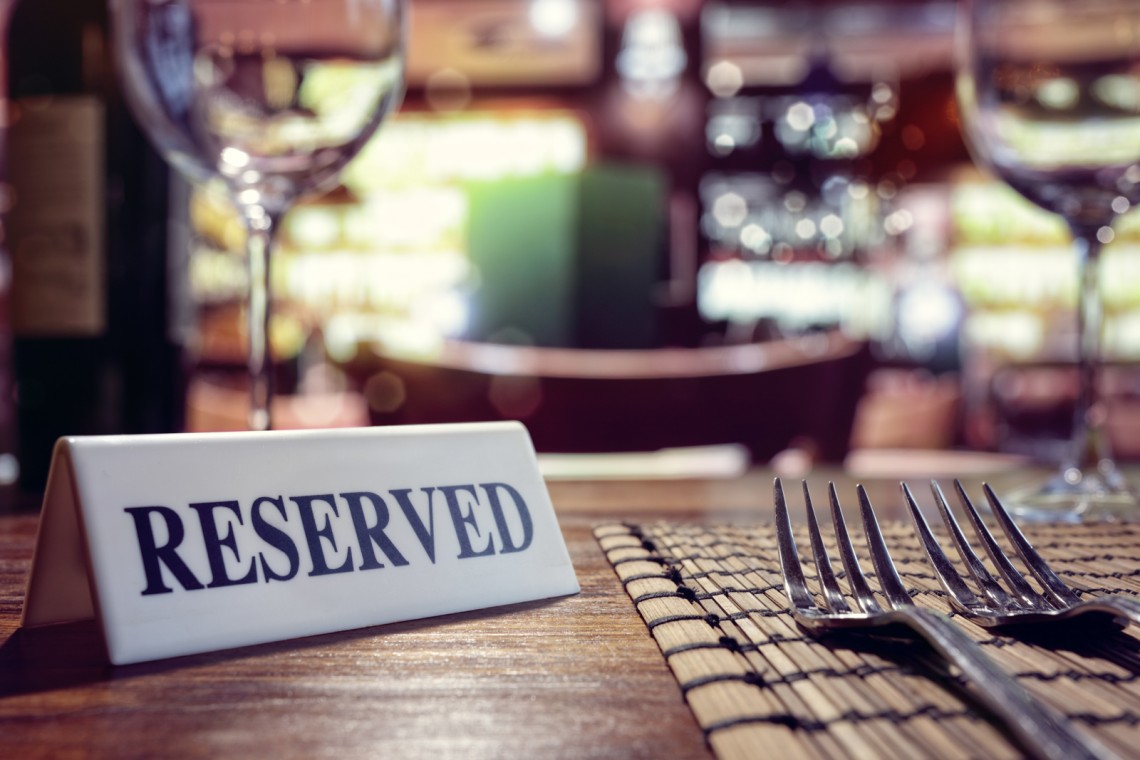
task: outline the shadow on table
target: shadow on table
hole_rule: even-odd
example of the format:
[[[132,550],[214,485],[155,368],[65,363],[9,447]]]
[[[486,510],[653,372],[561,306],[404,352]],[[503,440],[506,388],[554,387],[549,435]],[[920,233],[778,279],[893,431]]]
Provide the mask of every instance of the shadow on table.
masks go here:
[[[1128,672],[1132,677],[1140,678],[1140,639],[1109,626],[1093,629],[1079,623],[1069,627],[1059,625],[1037,630],[1026,628],[1005,636],[995,636],[990,645],[999,647],[1016,641],[1053,651],[1067,652],[1085,659],[1099,660]],[[825,637],[829,646],[848,649],[863,654],[873,654],[905,667],[917,662],[923,667],[931,666],[935,669],[944,669],[936,661],[942,659],[925,644],[910,640],[909,636],[892,639],[869,636],[863,637],[849,634]]]
[[[1008,635],[1028,644],[1054,651],[1067,652],[1085,659],[1100,660],[1125,670],[1135,678],[1140,678],[1140,640],[1109,624],[1096,625],[1086,621],[1074,620],[1070,626],[1059,624],[1041,628],[1026,627]]]
[[[1016,641],[1053,651],[1063,652],[1104,663],[1102,672],[1083,674],[1073,670],[1047,673],[1015,672],[1019,682],[1037,680],[1047,683],[1063,679],[1081,680],[1088,678],[1127,683],[1140,677],[1140,639],[1113,628],[1091,629],[1087,626],[1054,626],[1048,629],[1019,631],[1016,638],[996,636],[988,645],[1000,648]],[[904,638],[892,639],[875,636],[842,635],[825,637],[828,646],[880,658],[907,674],[931,679],[962,700],[969,710],[985,721],[1017,747],[1018,743],[1003,724],[978,702],[968,681],[948,666],[944,659],[925,643]],[[1087,725],[1103,722],[1093,712],[1084,712],[1086,705],[1076,704],[1063,711],[1069,719]],[[929,703],[915,709],[915,714],[937,715],[939,710]],[[887,714],[870,716],[875,718],[902,719],[907,717],[889,709]]]
[[[344,631],[116,667],[108,662],[100,629],[94,620],[58,624],[36,628],[19,628],[0,644],[0,698],[36,693],[132,678],[170,673],[189,668],[207,666],[323,647],[330,648],[350,645],[354,642],[492,619],[517,613],[540,610],[559,602],[561,597]]]

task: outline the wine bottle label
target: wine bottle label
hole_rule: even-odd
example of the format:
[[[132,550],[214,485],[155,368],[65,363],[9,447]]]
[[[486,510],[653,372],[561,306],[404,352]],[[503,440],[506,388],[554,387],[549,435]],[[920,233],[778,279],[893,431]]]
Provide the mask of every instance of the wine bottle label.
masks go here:
[[[104,106],[96,97],[79,95],[44,97],[18,103],[18,116],[9,132],[9,167],[13,196],[7,234],[12,264],[12,328],[20,336],[88,336],[102,334],[106,328],[104,145]]]

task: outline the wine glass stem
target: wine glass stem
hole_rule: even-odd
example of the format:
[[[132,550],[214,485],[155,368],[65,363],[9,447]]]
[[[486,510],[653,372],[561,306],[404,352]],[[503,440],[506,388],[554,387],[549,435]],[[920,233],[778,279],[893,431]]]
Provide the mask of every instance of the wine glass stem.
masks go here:
[[[1112,459],[1103,426],[1104,415],[1098,396],[1098,383],[1102,346],[1103,314],[1098,282],[1101,244],[1094,229],[1076,228],[1074,234],[1080,283],[1078,297],[1078,335],[1079,341],[1077,363],[1079,375],[1078,394],[1074,414],[1074,423],[1070,461],[1065,463],[1066,467],[1084,472],[1092,472],[1112,467]]]
[[[271,408],[274,391],[274,377],[270,333],[270,259],[278,222],[282,214],[273,212],[259,205],[242,207],[247,230],[247,261],[249,280],[247,315],[249,342],[248,365],[250,388],[250,403],[248,425],[251,430],[264,431],[272,428]]]

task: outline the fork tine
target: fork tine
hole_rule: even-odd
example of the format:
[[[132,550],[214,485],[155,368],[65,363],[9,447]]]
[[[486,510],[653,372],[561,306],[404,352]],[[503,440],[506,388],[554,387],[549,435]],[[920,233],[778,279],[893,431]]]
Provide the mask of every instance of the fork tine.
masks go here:
[[[774,482],[776,528],[780,563],[786,592],[793,608],[798,609],[808,609],[815,606],[802,571],[781,480],[777,477]]]
[[[938,543],[914,498],[909,486],[904,482],[901,487],[920,541],[931,563],[933,569],[945,589],[954,600],[967,608],[980,606],[979,600],[966,584]],[[962,535],[955,522],[950,530],[956,533],[956,539]],[[977,558],[967,544],[966,549],[976,562]],[[941,498],[941,491],[936,491],[936,496]],[[943,506],[945,501],[940,501],[939,506]],[[963,547],[959,544],[959,554]],[[948,515],[944,511],[943,518]]]
[[[986,497],[1005,534],[1030,571],[1042,585],[1047,595],[1057,603],[1064,606],[1079,603],[1080,599],[1075,592],[1058,577],[1025,537],[992,489],[988,484],[983,483],[983,489]]]
[[[892,607],[908,606],[914,604],[906,590],[891,558],[868,496],[864,487],[860,483],[856,488],[859,500],[865,536],[875,569],[880,581],[880,588]]]
[[[939,484],[932,480],[931,487],[944,522],[950,531],[960,558],[966,565],[970,573],[986,595],[997,605],[1004,608],[1011,604],[1010,597],[984,565],[968,541],[949,507],[947,500]]]
[[[931,645],[949,664],[958,668],[979,703],[995,713],[1029,755],[1057,760],[1108,758],[1107,750],[1073,730],[1067,722],[1033,699],[1014,678],[997,666],[976,642],[943,615],[913,604],[891,560],[864,486],[857,487],[867,540],[883,589],[892,610],[884,611],[875,600],[856,558],[833,483],[828,486],[837,542],[857,604],[865,614],[845,614],[821,611],[807,587],[792,531],[782,480],[774,479],[776,530],[784,583],[796,623],[816,635],[842,629],[895,636],[900,624]],[[805,486],[809,521],[815,523],[814,510]],[[813,541],[822,547],[817,524],[811,526]],[[822,551],[816,554],[817,560],[827,553]],[[820,570],[821,580],[828,571]]]
[[[844,613],[849,611],[849,607],[844,599],[837,580],[832,568],[831,561],[822,539],[806,479],[802,484],[810,538],[821,589],[828,610],[838,613]]]
[[[1020,572],[1013,565],[982,520],[960,481],[955,478],[954,485],[959,499],[966,511],[975,533],[983,545],[987,554],[1005,580],[1013,594],[1028,604],[1039,609],[1044,603],[1043,598],[1031,587]]]
[[[842,562],[852,590],[852,594],[861,610],[866,613],[875,613],[882,610],[876,601],[856,556],[845,522],[834,484],[829,482],[829,497],[836,540]]]

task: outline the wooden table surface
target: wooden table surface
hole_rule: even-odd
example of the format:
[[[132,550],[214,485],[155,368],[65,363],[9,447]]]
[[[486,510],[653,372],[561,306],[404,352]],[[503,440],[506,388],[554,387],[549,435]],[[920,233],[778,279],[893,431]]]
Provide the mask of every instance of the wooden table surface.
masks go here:
[[[93,624],[77,624],[28,632],[18,627],[37,523],[36,515],[0,515],[0,758],[116,757],[481,758],[711,758],[710,752],[661,655],[591,534],[594,524],[615,519],[763,520],[771,515],[771,473],[756,471],[736,480],[550,482],[550,491],[583,590],[571,597],[131,666],[107,666]],[[872,495],[885,517],[898,516],[897,478],[873,482]]]

